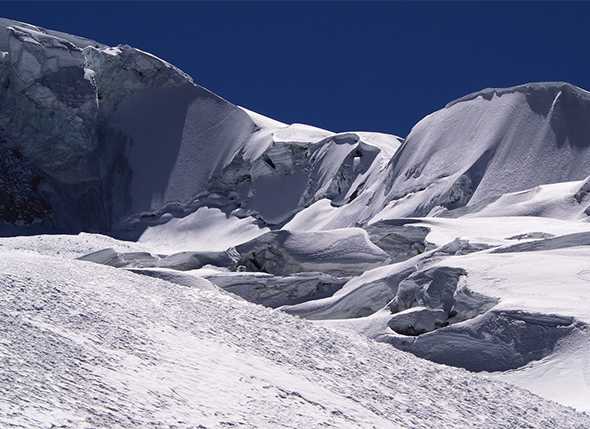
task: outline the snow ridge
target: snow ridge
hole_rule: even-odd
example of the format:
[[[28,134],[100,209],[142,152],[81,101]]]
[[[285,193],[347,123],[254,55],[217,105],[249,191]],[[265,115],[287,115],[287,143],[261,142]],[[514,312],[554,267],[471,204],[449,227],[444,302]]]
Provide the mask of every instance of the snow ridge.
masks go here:
[[[450,102],[445,105],[445,108],[449,108],[458,103],[472,100],[481,97],[489,101],[494,96],[500,97],[506,94],[519,93],[528,94],[536,92],[541,92],[550,91],[557,92],[565,90],[575,92],[578,96],[586,99],[590,99],[590,92],[567,82],[531,82],[506,88],[488,88],[468,94]]]

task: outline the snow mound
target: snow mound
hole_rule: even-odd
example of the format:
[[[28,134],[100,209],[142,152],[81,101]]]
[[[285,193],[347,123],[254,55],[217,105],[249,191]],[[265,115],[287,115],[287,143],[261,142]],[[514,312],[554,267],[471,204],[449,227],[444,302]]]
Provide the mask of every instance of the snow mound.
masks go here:
[[[108,248],[82,256],[77,259],[98,264],[119,268],[159,268],[170,269],[180,271],[188,271],[200,269],[208,265],[216,267],[229,268],[235,268],[237,257],[236,252],[228,251],[181,252],[168,255],[157,255],[147,252],[118,252],[111,248]]]
[[[395,295],[400,282],[416,270],[422,256],[417,256],[406,261],[365,271],[360,276],[354,277],[332,296],[295,305],[287,306],[280,308],[285,312],[310,319],[336,319],[355,318],[367,316],[383,308]]]
[[[32,236],[0,237],[0,250],[5,251],[29,252],[44,255],[73,259],[108,248],[118,252],[145,252],[146,248],[140,244],[134,242],[117,240],[108,236],[96,234],[81,233],[77,235],[44,235]]]
[[[225,291],[241,297],[248,301],[272,308],[276,308],[281,306],[298,304],[302,302],[319,299],[333,295],[346,282],[347,278],[335,277],[327,274],[314,272],[306,272],[285,276],[274,276],[269,274],[256,272],[222,272],[202,275],[208,280]]]
[[[588,326],[590,318],[585,303],[589,298],[585,275],[589,228],[587,223],[530,217],[437,219],[436,218],[392,219],[387,223],[375,223],[389,226],[393,235],[405,228],[421,228],[420,237],[428,247],[421,248],[416,255],[399,262],[375,268],[351,279],[332,296],[280,307],[287,313],[314,320],[323,325],[353,331],[433,361],[462,367],[475,371],[492,371],[494,377],[502,378],[502,373],[512,382],[569,405],[587,409],[587,404],[579,399],[590,395],[590,384],[587,375],[590,369],[584,355],[590,345]],[[543,368],[554,376],[563,366],[572,365],[565,377],[532,379]],[[575,385],[577,393],[562,394]]]
[[[138,241],[156,252],[167,253],[204,250],[215,251],[221,251],[250,240],[268,231],[268,228],[261,228],[250,218],[241,219],[232,215],[226,215],[219,209],[212,209],[205,207],[201,207],[193,213],[183,218],[172,218],[166,223],[147,228]]]
[[[442,218],[424,218],[404,219],[403,221],[415,227],[424,227],[430,229],[424,240],[438,246],[442,246],[459,237],[474,242],[478,242],[492,245],[513,244],[516,236],[523,234],[522,239],[526,239],[527,235],[533,233],[553,236],[586,232],[590,231],[590,225],[582,222],[568,221],[538,217],[526,216],[520,217],[516,216],[512,217],[481,217],[452,219]],[[535,239],[535,234],[530,237]],[[547,238],[542,235],[539,237]]]

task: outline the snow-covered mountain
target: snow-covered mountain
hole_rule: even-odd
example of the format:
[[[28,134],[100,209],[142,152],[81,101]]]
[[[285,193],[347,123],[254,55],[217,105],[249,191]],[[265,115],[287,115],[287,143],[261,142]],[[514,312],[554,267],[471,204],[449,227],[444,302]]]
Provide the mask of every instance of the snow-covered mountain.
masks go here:
[[[322,198],[341,204],[354,197],[361,187],[375,179],[376,174],[392,156],[400,142],[396,137],[375,133],[333,133],[306,125],[286,125],[238,107],[194,83],[189,76],[159,58],[129,46],[107,47],[92,41],[68,36],[25,24],[5,20],[0,23],[0,81],[3,89],[0,112],[4,173],[9,179],[5,187],[7,203],[2,214],[6,233],[94,231],[137,238],[147,225],[156,225],[168,220],[164,215],[183,217],[202,206],[237,212],[238,217],[253,216],[262,225],[283,223],[299,208]]]
[[[590,151],[590,93],[566,83],[533,83],[506,89],[488,89],[462,98],[421,120],[406,138],[371,132],[333,132],[306,125],[281,123],[224,100],[166,61],[126,45],[116,47],[6,19],[0,19],[0,237],[0,359],[0,424],[4,427],[373,427],[590,428],[590,355],[590,267],[586,265],[590,252]]]

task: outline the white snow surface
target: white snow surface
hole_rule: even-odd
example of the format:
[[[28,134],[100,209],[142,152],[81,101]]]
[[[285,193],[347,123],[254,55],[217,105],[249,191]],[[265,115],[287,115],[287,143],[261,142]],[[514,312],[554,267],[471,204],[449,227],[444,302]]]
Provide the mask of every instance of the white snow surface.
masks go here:
[[[380,209],[385,201],[394,217],[429,215],[430,211],[441,207],[452,208],[475,205],[492,197],[533,188],[539,185],[583,180],[590,170],[590,130],[585,120],[590,104],[588,92],[569,84],[556,82],[552,83],[535,83],[504,89],[489,89],[463,98],[427,116],[414,126],[402,149],[392,160],[384,188],[385,200],[377,199],[375,209]]]
[[[587,180],[568,182],[541,185],[528,190],[505,194],[486,205],[480,210],[466,213],[464,217],[481,216],[542,216],[560,219],[586,219],[588,215],[585,212],[588,207],[588,201],[578,201],[575,196],[581,186],[585,184]]]
[[[0,310],[0,328],[4,333],[0,342],[1,376],[0,426],[7,427],[223,427],[227,426],[300,428],[321,426],[393,428],[398,427],[427,428],[439,427],[492,428],[582,428],[590,426],[590,417],[542,399],[516,387],[424,361],[353,334],[340,333],[212,291],[193,289],[95,264],[12,251],[0,253],[0,294],[4,303]]]
[[[144,252],[148,250],[139,243],[127,241],[117,240],[108,236],[97,234],[81,233],[77,235],[48,235],[5,237],[0,237],[0,251],[7,251],[28,252],[34,254],[40,254],[68,259],[72,259],[107,248],[111,248],[118,252]]]
[[[255,224],[251,218],[240,219],[234,216],[224,214],[220,209],[202,207],[193,213],[183,218],[173,218],[163,224],[147,228],[138,241],[153,251],[161,253],[170,253],[186,251],[197,251],[202,250],[221,251],[250,240],[268,231],[268,228],[261,228]]]
[[[281,122],[258,113],[241,106],[237,106],[249,115],[250,119],[260,128],[279,128],[288,127],[288,124]]]
[[[446,266],[457,266],[467,270],[468,274],[465,280],[465,285],[474,291],[501,299],[495,310],[518,310],[533,313],[571,316],[585,323],[590,324],[590,308],[587,304],[590,300],[590,247],[586,245],[579,247],[574,247],[556,250],[494,254],[474,254],[449,258],[440,263]],[[590,358],[590,330],[586,328],[581,330],[575,335],[560,342],[556,350],[550,355],[541,360],[532,362],[521,368],[510,371],[495,377],[509,381],[551,399],[585,410],[590,410]]]
[[[590,397],[590,330],[586,327],[590,322],[590,314],[587,304],[590,300],[589,266],[590,246],[590,225],[585,222],[560,220],[542,217],[514,216],[510,217],[436,218],[417,218],[409,225],[426,227],[430,230],[425,239],[433,245],[433,250],[398,263],[375,268],[353,278],[332,296],[282,308],[286,312],[315,320],[322,325],[350,330],[372,338],[399,336],[387,326],[393,315],[384,307],[396,293],[399,282],[411,273],[426,267],[458,267],[467,271],[461,286],[499,301],[492,309],[497,312],[516,311],[534,315],[556,315],[570,317],[586,326],[558,342],[554,350],[542,359],[530,362],[523,367],[503,372],[490,373],[492,377],[509,381],[553,400],[584,410],[590,410],[589,403],[586,398]],[[458,239],[474,244],[491,247],[464,256],[453,256],[454,250],[441,252],[443,248],[455,249],[447,243],[456,243]],[[476,322],[476,317],[458,325],[469,326]]]
[[[414,226],[424,226],[430,229],[426,240],[440,246],[450,242],[457,238],[462,238],[474,242],[496,245],[505,244],[516,244],[512,237],[522,234],[539,232],[558,236],[567,234],[583,232],[590,232],[590,224],[585,222],[568,221],[529,216],[509,216],[503,217],[462,218],[458,219],[432,218],[416,218],[417,223],[413,223]]]

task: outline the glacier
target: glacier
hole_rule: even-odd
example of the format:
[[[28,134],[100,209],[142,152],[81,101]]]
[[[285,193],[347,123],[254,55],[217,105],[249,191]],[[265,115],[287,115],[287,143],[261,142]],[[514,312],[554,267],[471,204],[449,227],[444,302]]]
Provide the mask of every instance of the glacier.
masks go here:
[[[457,99],[418,122],[407,137],[364,131],[329,131],[309,125],[281,123],[217,96],[171,63],[128,45],[114,46],[12,20],[0,18],[0,330],[0,426],[5,427],[155,427],[530,428],[590,428],[590,230],[590,127],[590,92],[564,82],[529,83],[509,88],[489,88]]]

